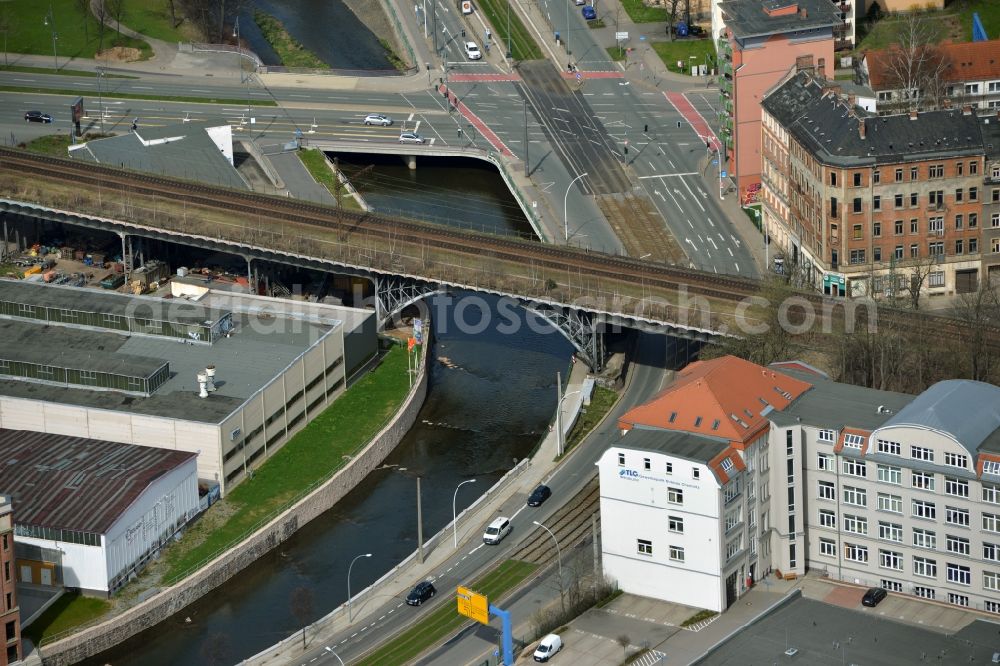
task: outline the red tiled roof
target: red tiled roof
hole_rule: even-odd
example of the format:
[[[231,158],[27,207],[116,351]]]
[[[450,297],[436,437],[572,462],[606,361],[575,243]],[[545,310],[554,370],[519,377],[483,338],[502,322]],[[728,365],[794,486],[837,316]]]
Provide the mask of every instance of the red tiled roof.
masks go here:
[[[979,42],[942,43],[937,46],[946,60],[950,61],[950,65],[944,75],[944,80],[951,82],[978,81],[1000,78],[1000,39]],[[890,77],[888,73],[888,65],[893,46],[889,49],[865,52],[868,69],[870,86],[875,90],[884,89],[890,85]]]
[[[700,361],[690,364],[680,372],[672,384],[649,402],[634,408],[620,418],[619,427],[625,431],[637,425],[693,433],[726,439],[738,446],[747,445],[769,423],[761,413],[768,405],[780,411],[812,386],[808,383],[733,356],[727,356],[707,361]]]

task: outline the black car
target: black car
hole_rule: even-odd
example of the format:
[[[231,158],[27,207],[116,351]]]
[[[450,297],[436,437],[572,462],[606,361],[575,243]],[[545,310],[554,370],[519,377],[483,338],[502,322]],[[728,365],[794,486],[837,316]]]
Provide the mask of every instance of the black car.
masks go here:
[[[704,36],[705,32],[704,28],[700,26],[696,25],[688,25],[688,34],[693,37],[699,37]]]
[[[539,485],[530,495],[527,501],[527,505],[531,507],[538,507],[548,499],[551,495],[551,489],[547,486],[543,485]]]
[[[423,581],[415,586],[406,599],[406,604],[413,606],[418,606],[436,595],[436,591],[433,585],[430,581]]]
[[[36,110],[26,112],[24,118],[26,122],[52,123],[53,119],[51,115],[43,113]]]
[[[887,591],[882,588],[870,588],[863,597],[862,602],[862,606],[873,607],[878,605],[881,601],[887,597]]]

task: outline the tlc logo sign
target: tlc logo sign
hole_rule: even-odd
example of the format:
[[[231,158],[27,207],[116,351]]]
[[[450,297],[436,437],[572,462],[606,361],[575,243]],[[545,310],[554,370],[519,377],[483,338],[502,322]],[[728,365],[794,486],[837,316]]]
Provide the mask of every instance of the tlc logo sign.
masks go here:
[[[620,478],[630,479],[634,480],[638,480],[639,476],[638,472],[634,470],[622,469],[619,473]]]

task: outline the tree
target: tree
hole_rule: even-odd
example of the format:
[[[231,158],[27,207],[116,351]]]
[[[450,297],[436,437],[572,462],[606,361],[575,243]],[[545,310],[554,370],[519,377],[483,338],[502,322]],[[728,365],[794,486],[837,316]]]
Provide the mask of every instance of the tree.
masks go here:
[[[674,28],[681,0],[665,0],[668,17],[667,30],[668,40],[673,41],[674,37]]]
[[[968,367],[968,377],[973,380],[990,382],[997,364],[997,352],[989,343],[990,334],[996,332],[989,330],[1000,323],[1000,296],[992,285],[981,283],[979,289],[974,292],[961,295],[955,314],[956,318],[967,325],[962,329],[959,351],[965,356]]]
[[[908,269],[909,279],[905,286],[905,291],[909,298],[910,305],[913,310],[918,310],[920,306],[920,299],[926,284],[930,275],[938,265],[937,257],[933,256],[914,260],[904,266]]]
[[[9,32],[17,29],[17,22],[9,6],[5,4],[0,10],[0,32],[3,32],[4,38],[4,65],[8,65],[7,58],[7,40]]]
[[[628,657],[628,648],[630,644],[631,638],[626,634],[621,634],[616,638],[616,642],[622,647],[624,651],[624,655],[627,660]]]
[[[91,13],[90,8],[90,0],[76,0],[77,7],[83,17],[83,22],[85,30],[85,40],[89,43],[89,22]]]
[[[105,32],[107,27],[108,13],[108,9],[104,0],[98,0],[93,4],[93,9],[98,25],[98,39],[99,39],[98,54],[104,50],[103,44]]]
[[[175,0],[168,0],[168,5],[170,13],[171,19],[171,26],[176,29],[180,24],[177,18],[176,8],[176,4]],[[88,0],[78,0],[83,2]]]
[[[738,337],[726,338],[718,344],[703,349],[701,358],[706,358],[731,354],[765,367],[776,361],[793,358],[801,345],[795,338],[800,334],[797,330],[805,321],[806,314],[800,306],[805,303],[795,301],[796,291],[780,276],[767,276],[757,294],[741,306],[737,323],[738,329],[729,331]]]
[[[121,38],[121,20],[124,12],[125,0],[104,0],[104,2],[107,6],[107,10],[116,23],[116,29],[119,42]]]
[[[942,107],[946,93],[945,76],[951,65],[950,60],[935,43],[935,35],[929,24],[915,14],[910,14],[903,22],[898,34],[898,43],[892,45],[885,54],[885,67],[887,79],[887,88],[898,91],[904,108],[909,111],[930,110]]]
[[[292,590],[290,597],[290,608],[293,615],[302,627],[303,649],[306,647],[306,629],[313,612],[313,595],[311,589],[303,586],[299,586]]]

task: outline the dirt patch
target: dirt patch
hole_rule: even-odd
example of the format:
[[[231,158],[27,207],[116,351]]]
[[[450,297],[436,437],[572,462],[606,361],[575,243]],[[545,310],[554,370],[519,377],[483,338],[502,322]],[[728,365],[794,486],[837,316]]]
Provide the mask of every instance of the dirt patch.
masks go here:
[[[95,54],[95,59],[112,61],[117,62],[131,62],[140,60],[142,56],[141,52],[138,48],[116,46],[105,50]]]

